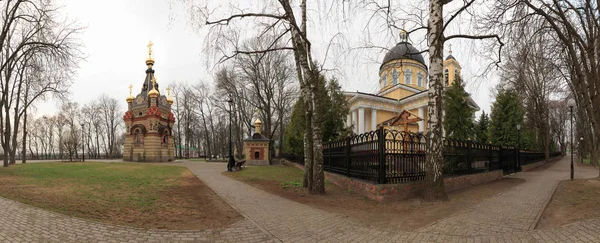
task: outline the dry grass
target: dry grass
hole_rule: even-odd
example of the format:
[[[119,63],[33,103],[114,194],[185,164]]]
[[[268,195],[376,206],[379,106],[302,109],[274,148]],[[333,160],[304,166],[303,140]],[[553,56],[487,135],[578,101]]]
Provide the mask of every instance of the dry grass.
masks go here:
[[[600,189],[600,179],[594,178],[560,182],[549,204],[546,208],[537,227],[538,228],[551,228],[579,221],[600,217]]]
[[[130,163],[86,163],[42,163],[18,165],[0,169],[0,195],[4,197],[49,210],[73,216],[101,221],[106,223],[126,225],[147,228],[170,229],[208,229],[225,227],[242,217],[226,204],[211,190],[193,175],[187,168],[175,166],[153,165]]]

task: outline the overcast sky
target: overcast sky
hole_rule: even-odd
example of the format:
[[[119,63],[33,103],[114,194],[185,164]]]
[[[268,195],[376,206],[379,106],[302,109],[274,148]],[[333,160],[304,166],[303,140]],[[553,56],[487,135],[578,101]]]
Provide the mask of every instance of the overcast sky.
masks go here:
[[[206,53],[207,30],[192,26],[188,6],[167,0],[114,0],[96,1],[62,0],[63,12],[69,19],[78,21],[85,29],[81,36],[86,60],[81,62],[71,88],[71,99],[81,104],[87,103],[104,93],[121,101],[123,111],[126,106],[125,98],[129,95],[128,84],[133,84],[134,96],[139,92],[145,75],[147,52],[147,44],[150,39],[154,43],[153,52],[157,82],[161,84],[161,92],[165,94],[167,85],[176,82],[194,83],[201,80],[211,83],[214,70],[214,58]],[[321,62],[325,61],[327,67],[336,70],[328,74],[337,76],[344,90],[376,93],[378,86],[378,70],[386,51],[378,48],[370,49],[361,48],[370,44],[390,48],[398,41],[397,33],[374,33],[372,28],[368,34],[361,17],[357,17],[358,21],[342,21],[338,18],[332,19],[323,14],[318,14],[321,10],[318,5],[311,12],[311,36],[315,58]],[[490,87],[494,87],[496,78],[493,73],[483,80],[473,78],[484,65],[471,42],[453,42],[453,54],[463,67],[463,77],[467,82],[467,90],[486,113],[490,110]],[[39,105],[36,116],[55,112],[57,106],[53,100]],[[424,49],[423,34],[411,38],[418,48]],[[212,1],[213,5],[223,11],[230,8],[222,1]],[[334,43],[328,53],[326,50],[330,43]],[[460,25],[454,29],[460,33]]]

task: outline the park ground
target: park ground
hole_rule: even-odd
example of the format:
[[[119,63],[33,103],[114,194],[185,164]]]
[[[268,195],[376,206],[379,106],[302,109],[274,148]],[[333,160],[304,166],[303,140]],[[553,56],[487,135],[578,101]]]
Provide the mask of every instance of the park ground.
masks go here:
[[[368,241],[383,242],[600,242],[600,215],[587,213],[598,208],[598,179],[588,179],[598,176],[597,167],[583,166],[576,167],[576,176],[582,179],[571,182],[561,182],[568,178],[568,159],[564,158],[558,162],[530,172],[524,172],[509,176],[504,180],[452,193],[450,202],[428,203],[417,200],[377,203],[328,183],[326,196],[309,195],[299,187],[300,170],[290,167],[249,167],[239,172],[223,174],[225,163],[177,162],[172,166],[125,163],[46,163],[11,166],[2,172],[4,188],[10,183],[18,186],[0,191],[0,223],[7,226],[0,230],[0,241],[29,242],[253,242],[363,242]],[[205,202],[199,207],[189,205],[176,216],[183,221],[205,218],[192,224],[202,225],[187,231],[167,230],[181,227],[183,223],[166,226],[158,211],[187,204],[185,198]],[[100,212],[120,209],[139,210],[126,220],[119,219],[125,216],[102,218]],[[210,217],[216,211],[230,215],[228,220],[215,224]],[[160,208],[170,200],[160,202],[163,194],[177,200],[178,204]],[[98,171],[118,171],[113,173],[93,173],[85,166],[99,166]],[[140,221],[145,213],[155,216],[154,220]],[[587,215],[559,221],[566,215]],[[145,200],[122,196],[132,193]],[[201,191],[195,196],[186,196],[191,191]],[[28,206],[15,201],[27,203],[37,207]],[[118,176],[102,178],[116,173]],[[113,207],[102,207],[111,203]],[[172,187],[187,188],[181,190]],[[91,205],[82,206],[83,202]]]

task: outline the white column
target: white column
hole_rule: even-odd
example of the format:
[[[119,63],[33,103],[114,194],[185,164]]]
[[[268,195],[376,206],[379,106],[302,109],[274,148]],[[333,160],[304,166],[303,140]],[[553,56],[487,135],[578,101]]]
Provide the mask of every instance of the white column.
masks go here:
[[[371,130],[373,131],[377,129],[377,110],[375,109],[371,109]]]
[[[358,111],[358,134],[361,134],[365,132],[365,125],[364,108],[359,108]]]
[[[358,133],[357,115],[357,114],[356,110],[352,110],[354,111],[351,111],[352,121],[353,129],[354,133]]]
[[[351,127],[352,123],[352,121],[351,114],[348,114],[347,116],[346,123],[346,127]]]
[[[424,125],[425,125],[424,121],[425,115],[424,117],[425,111],[425,107],[420,107],[418,110],[418,116],[423,120],[418,122],[419,130],[419,132],[424,132]]]

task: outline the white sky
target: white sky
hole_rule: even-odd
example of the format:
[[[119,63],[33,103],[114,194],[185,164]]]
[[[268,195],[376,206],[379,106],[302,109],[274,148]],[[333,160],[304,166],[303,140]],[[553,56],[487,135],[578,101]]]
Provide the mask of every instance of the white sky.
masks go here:
[[[147,52],[147,42],[152,39],[157,82],[161,84],[161,93],[166,94],[166,84],[177,82],[195,83],[201,80],[212,82],[214,69],[212,57],[206,54],[205,45],[207,29],[199,29],[190,24],[191,19],[187,7],[168,0],[112,0],[98,1],[62,0],[63,12],[69,19],[76,20],[86,28],[81,37],[84,47],[83,51],[87,57],[81,64],[71,86],[71,99],[81,104],[87,103],[104,93],[121,101],[123,111],[126,106],[125,98],[129,95],[128,84],[133,84],[134,95],[139,92],[145,75]],[[330,19],[324,24],[317,26],[326,16],[314,14],[311,19],[313,23],[311,35],[314,56],[319,62],[323,62],[328,44],[337,33],[332,43],[336,44],[328,53],[326,66],[337,70],[332,74],[337,76],[344,90],[376,93],[378,88],[378,70],[386,50],[376,49],[359,49],[367,43],[392,48],[398,40],[397,33],[379,33],[368,36],[364,31],[364,22],[340,23]],[[467,82],[467,90],[482,109],[489,113],[491,101],[489,87],[495,86],[497,79],[494,74],[488,75],[488,81],[472,78],[482,69],[485,62],[476,54],[482,50],[477,51],[471,42],[458,42],[453,43],[453,54],[463,67],[463,77]],[[52,100],[38,105],[37,116],[56,112],[56,104]],[[426,48],[420,41],[415,41],[416,48]],[[412,36],[411,40],[422,40],[423,36]],[[211,4],[223,4],[220,2],[212,2]],[[358,47],[359,51],[349,51]],[[453,31],[461,32],[460,27]],[[228,9],[228,5],[221,8]]]

